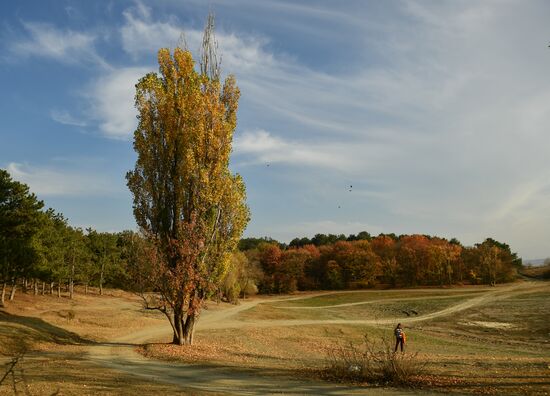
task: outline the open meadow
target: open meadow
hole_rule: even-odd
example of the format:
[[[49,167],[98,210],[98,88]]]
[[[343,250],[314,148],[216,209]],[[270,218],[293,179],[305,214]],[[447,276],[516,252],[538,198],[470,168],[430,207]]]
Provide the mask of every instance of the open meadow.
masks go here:
[[[22,295],[0,313],[0,352],[3,364],[11,362],[13,357],[22,354],[14,369],[14,375],[6,378],[0,387],[0,394],[11,394],[13,389],[33,395],[68,394],[210,394],[265,394],[281,392],[291,394],[426,394],[442,392],[497,394],[548,394],[550,390],[550,326],[546,317],[550,307],[550,282],[524,281],[494,287],[478,286],[439,288],[302,293],[284,296],[265,296],[246,299],[237,305],[209,302],[198,323],[195,346],[177,346],[169,344],[172,332],[167,321],[160,313],[143,309],[138,297],[112,289],[105,296],[77,294],[74,300],[64,297]],[[406,354],[417,354],[417,362],[425,367],[415,388],[385,388],[383,384],[361,383],[344,384],[323,380],[328,350],[344,342],[360,342],[366,333],[373,341],[384,337],[392,341],[392,328],[401,321],[407,335]]]

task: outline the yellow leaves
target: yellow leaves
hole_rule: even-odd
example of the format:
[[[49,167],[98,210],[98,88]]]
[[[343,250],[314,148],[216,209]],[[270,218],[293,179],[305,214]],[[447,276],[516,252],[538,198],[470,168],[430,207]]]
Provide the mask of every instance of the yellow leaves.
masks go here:
[[[151,73],[143,77],[136,86],[136,106],[139,112],[139,124],[134,135],[134,147],[138,155],[135,169],[127,174],[128,186],[134,197],[134,214],[139,226],[161,243],[159,247],[165,256],[173,258],[177,251],[177,259],[171,260],[171,264],[182,268],[169,267],[172,274],[179,274],[180,290],[190,290],[201,285],[219,282],[229,265],[229,252],[235,249],[238,241],[249,219],[244,183],[240,175],[232,175],[228,168],[233,134],[236,124],[236,114],[240,94],[233,76],[228,77],[222,87],[220,82],[198,72],[190,52],[176,47],[173,56],[167,48],[158,51],[159,73]]]

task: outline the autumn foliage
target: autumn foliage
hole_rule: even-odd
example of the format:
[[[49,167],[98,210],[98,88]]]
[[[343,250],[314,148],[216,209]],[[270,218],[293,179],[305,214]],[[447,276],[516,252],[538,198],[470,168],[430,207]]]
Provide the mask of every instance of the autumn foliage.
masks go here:
[[[381,286],[387,287],[418,286],[438,286],[458,284],[492,284],[511,281],[515,278],[517,270],[521,265],[521,261],[510,249],[508,245],[489,239],[472,247],[464,247],[455,240],[451,241],[441,238],[422,235],[409,235],[395,236],[381,235],[374,238],[347,241],[343,240],[318,246],[312,244],[296,247],[286,247],[276,243],[261,242],[255,248],[244,251],[250,260],[257,262],[263,271],[263,276],[259,285],[260,291],[266,293],[284,293],[299,290],[365,288]]]
[[[249,213],[245,201],[245,187],[242,178],[229,170],[229,161],[232,148],[232,140],[237,120],[236,115],[240,93],[234,78],[229,75],[223,83],[219,77],[219,69],[213,54],[213,17],[209,16],[205,33],[199,72],[189,50],[177,48],[173,51],[162,49],[158,51],[159,73],[150,73],[143,77],[136,86],[136,104],[139,114],[139,124],[134,134],[134,146],[137,156],[135,168],[127,174],[128,186],[133,195],[134,217],[153,248],[149,250],[151,288],[161,295],[155,306],[165,313],[174,331],[173,343],[192,344],[194,326],[199,316],[203,301],[215,294],[223,282],[231,262],[231,253],[236,247],[248,220]]]

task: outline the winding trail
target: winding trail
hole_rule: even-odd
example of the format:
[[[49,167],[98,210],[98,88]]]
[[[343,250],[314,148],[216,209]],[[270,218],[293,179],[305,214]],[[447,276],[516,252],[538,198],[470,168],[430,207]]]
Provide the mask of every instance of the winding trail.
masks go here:
[[[243,395],[291,394],[338,395],[358,395],[362,394],[389,395],[431,394],[431,393],[388,388],[367,388],[343,386],[321,381],[300,380],[265,370],[240,369],[210,365],[184,364],[151,360],[144,357],[135,351],[136,346],[155,339],[171,336],[172,331],[169,324],[147,328],[116,339],[111,342],[91,347],[88,356],[93,361],[110,368],[153,380],[179,385],[185,389],[193,389]],[[377,320],[270,320],[242,321],[235,318],[239,313],[252,308],[261,303],[265,304],[298,299],[307,299],[318,295],[334,293],[309,294],[304,296],[245,301],[239,305],[228,309],[216,311],[205,311],[197,325],[197,330],[254,327],[271,327],[328,324],[387,325],[400,321],[410,323],[423,321],[449,315],[494,301],[536,291],[536,286],[532,281],[494,288],[439,311],[415,317],[406,317]],[[358,305],[358,302],[321,307],[325,308]],[[376,303],[390,299],[369,301],[364,303]],[[299,307],[305,309],[319,309],[319,307]]]

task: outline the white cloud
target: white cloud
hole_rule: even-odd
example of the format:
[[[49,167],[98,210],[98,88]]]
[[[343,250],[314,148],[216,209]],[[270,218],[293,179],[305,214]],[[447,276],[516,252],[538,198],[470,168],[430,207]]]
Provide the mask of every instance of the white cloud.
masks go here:
[[[197,58],[202,41],[203,31],[194,29],[187,29],[174,17],[169,17],[162,21],[153,18],[151,9],[138,1],[135,7],[128,8],[123,13],[125,23],[120,29],[120,34],[124,51],[136,58],[143,54],[148,55],[155,54],[158,49],[166,47],[173,48],[177,45],[181,45],[180,39],[184,38],[185,42]],[[269,64],[273,62],[273,55],[263,50],[263,46],[267,43],[267,40],[250,34],[238,36],[234,33],[225,32],[218,29],[215,33],[219,46],[219,53],[222,57],[221,61],[224,71],[231,73],[232,72],[246,73],[260,64]]]
[[[45,23],[23,22],[23,26],[28,33],[28,37],[13,42],[9,47],[12,53],[20,57],[30,57],[35,56],[49,58],[66,63],[72,64],[81,63],[90,63],[104,67],[109,67],[103,58],[97,54],[94,44],[97,38],[94,34],[85,32],[78,32],[70,30],[61,30],[50,24]]]
[[[96,119],[100,121],[99,128],[106,137],[117,139],[128,139],[135,129],[137,113],[134,106],[135,85],[140,77],[157,67],[125,67],[109,69],[99,78],[91,84],[91,89],[86,94],[91,102]],[[173,47],[177,45],[182,31],[176,18],[169,18],[163,22],[153,19],[151,9],[138,1],[135,6],[127,9],[123,13],[125,23],[119,30],[124,51],[131,55],[136,59],[145,54],[154,54],[160,47]],[[244,72],[255,68],[259,62],[271,62],[273,58],[261,49],[262,41],[253,37],[243,40],[232,33],[228,34],[222,32],[217,34],[220,44],[220,52],[223,56],[222,63],[225,71],[238,70]],[[202,31],[196,30],[185,30],[185,38],[189,47],[198,50],[202,37]]]
[[[136,57],[142,54],[155,54],[158,49],[165,47],[173,47],[178,44],[178,40],[182,31],[181,27],[178,27],[179,24],[175,18],[169,18],[166,22],[154,21],[151,16],[151,9],[140,2],[137,2],[135,7],[128,8],[123,13],[125,23],[120,29],[122,44],[124,51]]]
[[[121,187],[114,187],[112,183],[108,180],[106,174],[99,174],[84,170],[44,167],[39,167],[12,162],[7,165],[7,170],[14,179],[29,185],[31,191],[37,194],[39,198],[44,197],[52,197],[61,196],[65,197],[86,196],[102,196],[111,195],[119,190]]]
[[[85,121],[78,119],[71,115],[68,111],[64,110],[51,110],[50,113],[51,118],[55,121],[62,124],[67,125],[82,127],[86,126],[87,124]]]
[[[353,24],[353,40],[365,36],[364,48],[349,55],[349,66],[324,71],[323,54],[319,54],[307,65],[291,55],[272,50],[268,39],[237,31],[217,31],[224,72],[235,72],[242,93],[240,114],[245,113],[245,131],[235,136],[235,155],[240,164],[280,163],[294,166],[293,179],[311,180],[324,177],[331,170],[368,182],[384,182],[384,195],[365,190],[363,194],[366,209],[373,203],[387,215],[386,224],[397,228],[392,231],[411,230],[456,236],[468,243],[476,242],[491,234],[538,256],[531,243],[523,235],[535,234],[549,237],[550,228],[540,220],[548,210],[547,159],[550,142],[547,126],[550,122],[550,81],[547,77],[550,55],[546,42],[550,34],[544,12],[512,2],[455,3],[404,1],[391,24],[380,23]],[[92,85],[90,93],[94,113],[105,136],[126,140],[135,128],[134,86],[138,78],[155,67],[108,68]],[[123,24],[118,31],[124,51],[136,61],[155,52],[159,47],[175,47],[183,27],[177,17],[156,18],[152,10],[139,2],[123,12]],[[31,25],[27,28],[30,38],[14,45],[11,51],[22,56],[38,55],[66,61],[95,58],[94,35],[54,29],[51,25]],[[198,49],[202,34],[201,30],[185,30],[190,49]],[[326,38],[325,22],[308,26],[309,35]],[[351,15],[344,7],[338,10],[340,21],[363,20],[361,13]],[[318,183],[318,194],[325,194],[331,183]],[[309,7],[300,7],[301,16],[312,15]],[[282,8],[274,2],[266,8]],[[331,14],[322,12],[318,19]]]
[[[137,112],[134,105],[135,86],[140,78],[144,76],[150,69],[143,67],[126,67],[112,70],[93,82],[89,91],[87,94],[91,102],[94,114],[100,123],[99,127],[102,133],[107,137],[115,139],[128,139],[133,133],[137,125]]]
[[[255,131],[248,131],[236,136],[234,143],[234,149],[238,159],[244,159],[244,164],[256,164],[277,163],[287,164],[297,166],[309,166],[335,170],[346,170],[355,165],[353,159],[350,160],[350,153],[357,152],[357,147],[353,141],[343,142],[338,142],[330,141],[323,143],[302,142],[289,140],[279,136],[275,136],[264,130],[257,130]]]

